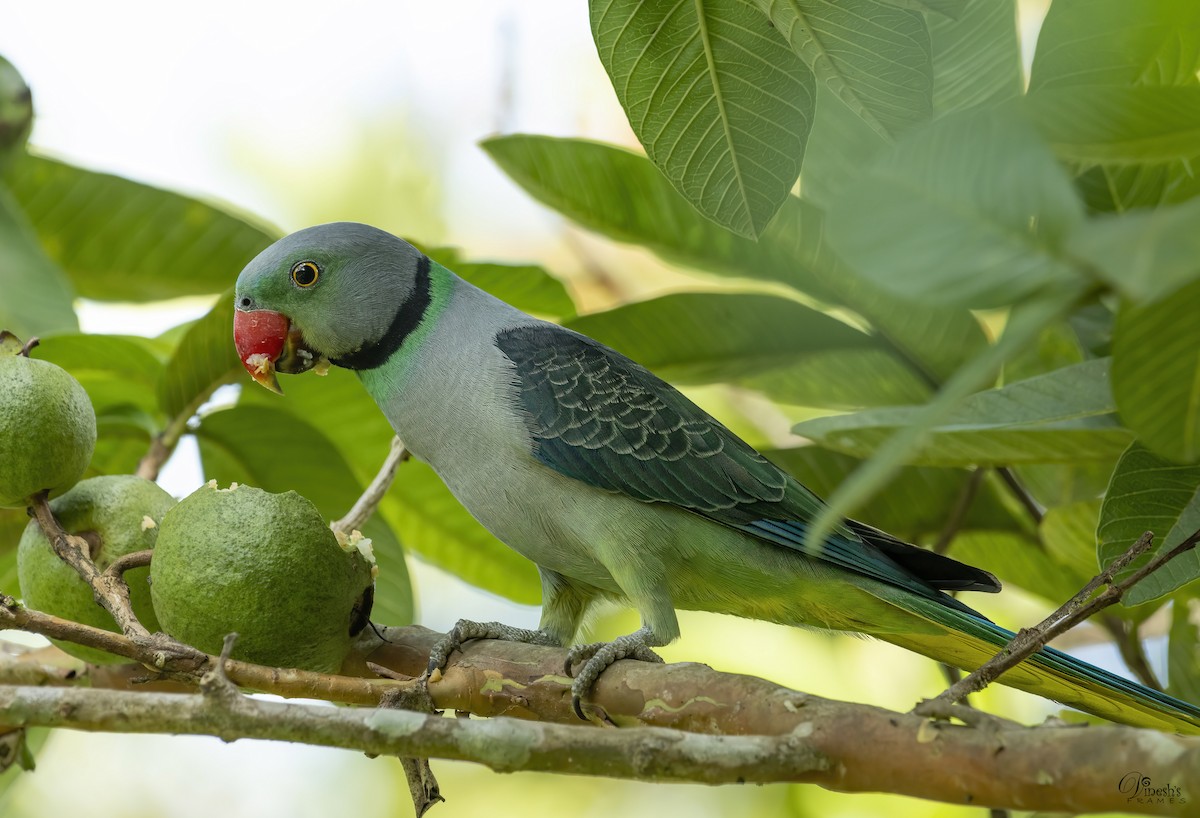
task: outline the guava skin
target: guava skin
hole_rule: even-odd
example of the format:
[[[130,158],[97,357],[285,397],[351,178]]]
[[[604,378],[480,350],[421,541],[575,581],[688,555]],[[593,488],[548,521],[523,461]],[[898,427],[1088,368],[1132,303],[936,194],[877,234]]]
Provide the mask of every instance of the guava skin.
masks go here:
[[[0,508],[22,508],[28,506],[30,496],[47,489],[51,497],[58,496],[72,487],[83,475],[91,459],[97,436],[95,412],[85,390],[69,373],[52,363],[19,355],[0,354]]]
[[[162,627],[172,637],[212,654],[220,653],[226,633],[238,633],[231,657],[260,664],[325,672],[337,672],[351,648],[356,628],[362,629],[360,601],[373,585],[372,566],[357,548],[342,548],[314,504],[293,491],[278,495],[244,485],[222,490],[210,484],[183,499],[164,519],[151,568],[151,594]]]
[[[66,493],[50,502],[52,511],[66,532],[85,537],[91,546],[90,557],[102,571],[115,560],[125,554],[154,548],[162,518],[176,502],[172,496],[152,481],[131,475],[110,475],[84,479]],[[118,628],[111,616],[94,601],[92,590],[73,569],[58,557],[36,521],[30,521],[18,544],[18,578],[23,600],[28,607],[73,621],[116,632]],[[149,568],[137,568],[124,573],[135,615],[151,633],[160,629],[152,604],[149,583]],[[94,664],[108,664],[129,661],[105,652],[55,639],[55,644],[71,655]]]

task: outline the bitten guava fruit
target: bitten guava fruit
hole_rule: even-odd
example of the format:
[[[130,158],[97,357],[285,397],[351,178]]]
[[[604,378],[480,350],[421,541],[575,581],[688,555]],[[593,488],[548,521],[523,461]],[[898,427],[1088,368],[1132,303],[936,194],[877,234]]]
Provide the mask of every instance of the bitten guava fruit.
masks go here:
[[[373,591],[374,560],[367,540],[349,539],[342,546],[311,501],[292,491],[277,494],[244,485],[219,489],[214,481],[180,501],[163,519],[151,569],[151,593],[157,616],[166,634],[209,653],[220,653],[226,634],[238,633],[231,657],[265,665],[334,673],[340,668],[355,638],[367,623]]]
[[[50,508],[64,529],[83,538],[89,543],[91,560],[102,570],[122,555],[154,548],[162,518],[177,501],[154,482],[132,475],[96,476],[80,482],[68,492],[50,502]],[[77,622],[117,632],[118,627],[110,615],[94,601],[92,590],[73,569],[59,558],[36,521],[30,521],[18,544],[18,579],[24,603],[30,608]],[[124,573],[134,611],[140,622],[153,632],[160,629],[150,597],[149,568],[136,568]],[[130,661],[102,651],[67,642],[55,640],[55,644],[71,655],[95,665]]]
[[[20,508],[29,505],[29,498],[41,490],[49,490],[51,496],[59,495],[79,481],[91,460],[97,434],[95,413],[87,394],[79,382],[57,365],[20,354],[20,345],[10,333],[4,332],[0,334],[0,508]]]

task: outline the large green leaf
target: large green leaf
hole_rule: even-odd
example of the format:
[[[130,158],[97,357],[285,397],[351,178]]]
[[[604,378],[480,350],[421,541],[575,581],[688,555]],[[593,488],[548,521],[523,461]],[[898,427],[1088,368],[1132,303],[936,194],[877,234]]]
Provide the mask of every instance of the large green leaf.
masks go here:
[[[959,19],[965,12],[972,0],[880,0],[885,4],[903,8],[932,13],[952,19]]]
[[[923,403],[933,390],[904,360],[886,349],[861,349],[842,349],[811,353],[793,362],[761,372],[744,375],[735,379],[738,384],[764,393],[775,401],[800,406],[848,410],[871,406],[888,406]]]
[[[1196,155],[1200,140],[1200,87],[1146,86],[1133,87],[1072,86],[1064,88],[1048,88],[1028,95],[1027,100],[1038,128],[1060,157],[1078,163],[1137,163],[1185,160]]]
[[[933,79],[930,36],[923,13],[869,0],[756,0],[757,5],[765,12],[798,54],[825,85],[837,94],[847,106],[879,133],[890,138],[931,117]]]
[[[215,304],[207,314],[189,326],[168,361],[159,385],[159,401],[162,409],[170,418],[186,410],[193,411],[220,385],[231,381],[242,368],[232,341],[233,309],[233,290],[229,289],[219,296]]]
[[[235,481],[252,485],[274,492],[294,490],[311,501],[328,521],[339,519],[351,508],[364,488],[338,450],[316,427],[281,409],[264,406],[241,405],[205,414],[196,432],[206,477],[223,484]],[[362,527],[363,533],[372,539],[380,568],[375,600],[375,618],[388,623],[405,624],[413,621],[412,591],[402,548],[388,524],[376,514]]]
[[[489,140],[482,145],[502,168],[534,197],[585,226],[617,240],[638,243],[670,261],[721,274],[782,281],[821,300],[850,307],[879,332],[916,369],[933,382],[947,376],[986,344],[977,320],[966,310],[904,301],[864,280],[829,250],[822,211],[801,199],[790,198],[757,244],[736,236],[699,217],[644,158],[618,148],[586,141],[534,136],[511,136]]]
[[[1078,574],[1070,565],[1062,563],[1034,540],[1012,532],[994,531],[967,531],[956,537],[947,554],[956,559],[991,571],[1008,587],[1015,586],[1038,595],[1056,606],[1068,600],[1090,580],[1091,574]]]
[[[960,465],[1064,462],[1111,457],[1129,444],[1132,434],[1118,423],[1108,378],[1108,359],[1088,362],[972,395],[926,430],[923,445],[911,452],[907,462],[925,465],[956,466]],[[797,424],[793,431],[827,447],[856,456],[866,456],[878,450],[896,431],[913,425],[926,411],[925,407],[893,407],[814,419]]]
[[[1069,566],[1076,575],[1088,579],[1100,571],[1096,555],[1096,543],[1095,536],[1101,508],[1101,499],[1092,499],[1047,509],[1039,527],[1039,532],[1046,550],[1058,561]]]
[[[549,274],[543,267],[536,265],[516,265],[486,262],[462,261],[454,248],[433,248],[425,251],[431,258],[454,272],[465,280],[523,311],[559,320],[575,315],[575,306],[563,283]]]
[[[1127,0],[1054,0],[1040,30],[1031,73],[1030,90],[1034,92],[1049,88],[1096,85],[1112,86],[1142,84],[1177,85],[1196,83],[1196,71],[1200,64],[1200,5],[1191,0],[1150,0],[1132,3]]]
[[[469,515],[432,471],[424,464],[413,461],[401,465],[391,490],[380,505],[380,513],[409,550],[466,581],[519,602],[536,603],[540,598],[540,581],[533,565],[494,537]],[[265,405],[283,409],[318,427],[346,459],[361,482],[365,483],[375,475],[387,452],[393,433],[387,421],[354,374],[334,367],[325,378],[312,375],[283,378],[284,398],[247,382],[239,401],[249,405]]]
[[[1033,64],[1030,87],[1035,96],[1042,91],[1089,86],[1196,86],[1200,55],[1200,6],[1191,0],[1159,0],[1131,3],[1124,0],[1055,0],[1041,29]],[[1200,159],[1200,150],[1193,149],[1184,159],[1166,162],[1110,163],[1084,168],[1078,182],[1090,208],[1099,211],[1116,211],[1184,201],[1200,193],[1200,177],[1193,171]],[[1171,111],[1145,111],[1150,116],[1144,122],[1131,118],[1130,113],[1118,111],[1115,124],[1099,120],[1099,110],[1082,111],[1094,136],[1097,131],[1115,136],[1111,129],[1119,125],[1126,137],[1173,115]],[[1095,93],[1094,88],[1083,88],[1083,93]],[[1073,123],[1062,122],[1069,131]]]
[[[912,542],[934,540],[950,524],[973,476],[968,470],[921,467],[906,467],[897,471],[880,492],[867,503],[850,511],[850,516]],[[861,460],[815,446],[802,446],[793,448],[764,450],[764,455],[787,471],[820,496],[831,493],[861,465]],[[1018,530],[1019,524],[1005,506],[995,480],[985,479],[979,486],[960,523],[959,530]]]
[[[1044,296],[1012,311],[1003,334],[995,344],[979,353],[946,381],[932,400],[907,419],[907,425],[891,434],[868,461],[839,487],[829,499],[827,507],[815,518],[806,535],[806,547],[816,548],[847,513],[849,509],[873,496],[902,465],[917,462],[914,458],[932,429],[952,415],[967,398],[995,378],[1005,363],[1035,342],[1041,332],[1070,311],[1082,294],[1080,290],[1068,290]]]
[[[1122,456],[1113,475],[1102,505],[1096,536],[1100,561],[1105,566],[1123,554],[1148,530],[1156,535],[1151,553],[1136,560],[1122,576],[1126,576],[1146,563],[1155,554],[1168,552],[1200,529],[1200,466],[1183,466],[1171,463],[1150,452],[1138,443],[1134,443]],[[1156,599],[1178,588],[1200,576],[1200,551],[1194,549],[1172,560],[1131,588],[1122,600],[1123,604],[1134,605]]]
[[[671,3],[644,3],[639,0],[591,0],[591,26],[597,49],[631,125],[652,161],[681,193],[705,215],[742,236],[759,236],[796,182],[813,116],[815,83],[812,74],[767,20],[743,0],[699,0]]]
[[[1058,253],[1062,240],[1083,218],[1082,206],[1065,174],[1032,127],[1008,105],[1000,109],[986,108],[955,114],[907,134],[893,149],[878,157],[860,177],[850,182],[829,210],[829,231],[835,247],[850,264],[875,283],[911,298],[974,307],[1008,304],[1050,285],[1075,279],[1077,272]]]
[[[810,136],[801,174],[801,196],[808,201],[826,209],[845,184],[860,174],[863,168],[891,144],[889,139],[881,135],[859,116],[826,85],[820,84],[817,90],[817,116]]]
[[[1099,216],[1082,225],[1069,239],[1068,248],[1073,255],[1089,262],[1100,276],[1135,301],[1147,302],[1164,298],[1200,276],[1200,198],[1182,204],[1149,210],[1140,210],[1124,214]]]
[[[150,343],[143,337],[73,333],[47,337],[33,352],[33,357],[45,359],[65,369],[84,386],[98,414],[117,407],[131,406],[151,415],[158,412],[157,387],[164,370],[163,362],[152,352]]]
[[[614,146],[582,140],[529,135],[513,135],[486,139],[481,146],[503,171],[539,201],[589,229],[619,241],[639,244],[668,260],[722,275],[782,281],[821,298],[827,293],[795,256],[790,245],[768,238],[777,232],[773,230],[758,243],[732,234],[699,215],[646,158]]]
[[[1017,0],[963,0],[956,16],[935,15],[927,17],[932,46],[933,88],[933,114],[938,116],[981,105],[995,105],[1020,96],[1023,89],[1023,80],[1020,45],[1017,33]]]
[[[0,183],[0,294],[0,329],[6,329],[25,339],[36,335],[75,330],[78,324],[72,305],[73,295],[71,285],[63,271],[45,254],[28,219],[10,192]]]
[[[564,325],[616,348],[663,378],[684,383],[702,383],[735,380],[792,362],[808,354],[835,349],[860,349],[878,347],[878,341],[846,324],[789,299],[760,294],[684,293],[664,296],[573,319]]]
[[[1114,339],[1112,378],[1114,395],[1122,418],[1145,446],[1158,455],[1175,462],[1194,463],[1200,459],[1200,320],[1200,282],[1194,282],[1166,299],[1142,307],[1125,302],[1118,314]]]
[[[51,159],[28,156],[13,164],[2,177],[29,216],[48,254],[69,274],[80,296],[98,300],[147,301],[224,291],[241,268],[279,235],[274,230],[255,225],[244,219],[189,197],[115,176],[93,172]]]

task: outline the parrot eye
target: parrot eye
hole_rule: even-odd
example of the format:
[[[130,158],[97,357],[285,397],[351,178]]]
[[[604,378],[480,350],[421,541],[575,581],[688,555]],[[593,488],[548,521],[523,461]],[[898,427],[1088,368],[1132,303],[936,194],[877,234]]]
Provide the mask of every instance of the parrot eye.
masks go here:
[[[320,270],[316,263],[309,261],[302,261],[295,264],[291,269],[291,279],[298,287],[307,288],[315,284],[319,277]]]

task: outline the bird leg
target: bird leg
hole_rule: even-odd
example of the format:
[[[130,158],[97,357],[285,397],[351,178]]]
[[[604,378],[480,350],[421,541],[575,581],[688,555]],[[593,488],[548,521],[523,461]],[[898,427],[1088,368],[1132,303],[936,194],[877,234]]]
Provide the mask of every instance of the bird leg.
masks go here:
[[[483,638],[557,647],[561,647],[563,641],[544,630],[534,630],[515,627],[496,622],[476,622],[461,618],[450,631],[435,644],[430,654],[426,675],[431,675],[445,666],[452,652],[458,649],[468,640]]]
[[[664,660],[650,648],[665,645],[669,641],[659,637],[647,625],[635,632],[619,637],[611,642],[600,642],[573,646],[569,652],[563,669],[568,676],[574,675],[572,686],[572,706],[577,716],[583,720],[588,720],[583,710],[583,703],[601,674],[611,664],[622,659],[632,659],[662,664]],[[579,673],[572,674],[572,667],[580,663]]]

